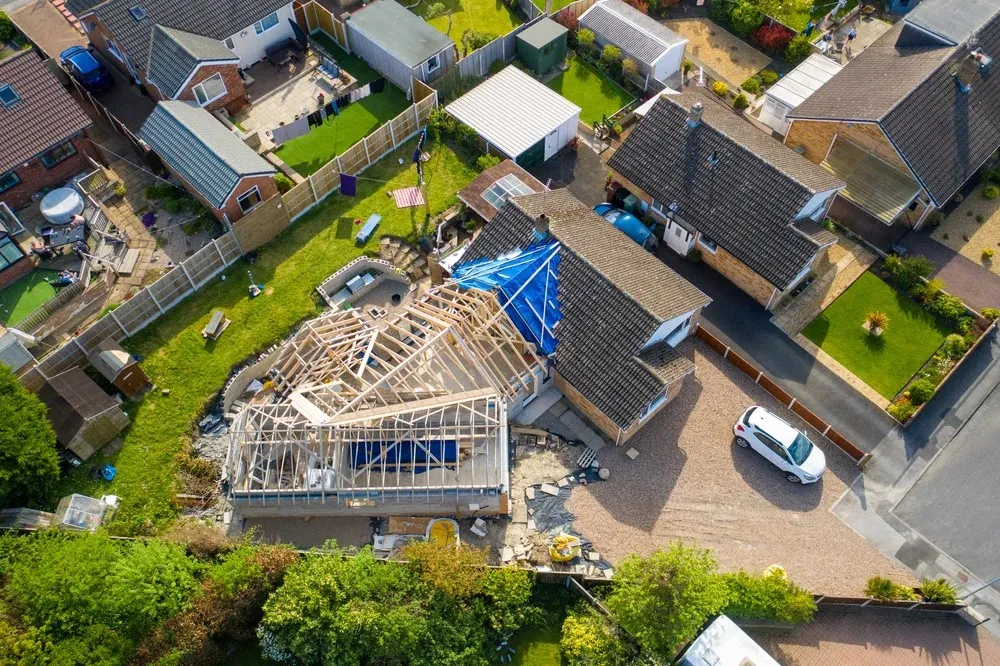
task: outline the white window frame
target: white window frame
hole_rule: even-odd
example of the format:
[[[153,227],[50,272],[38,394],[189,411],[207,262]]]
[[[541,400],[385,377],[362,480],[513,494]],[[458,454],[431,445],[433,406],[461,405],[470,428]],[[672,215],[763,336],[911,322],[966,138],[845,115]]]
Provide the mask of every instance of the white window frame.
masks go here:
[[[233,37],[229,37],[224,40],[225,46],[232,51],[235,51],[235,41]]]
[[[718,243],[712,239],[699,232],[697,237],[697,241],[700,246],[709,252],[714,255],[718,249]],[[703,238],[708,238],[709,241],[715,245],[714,249],[703,241]]]
[[[667,391],[659,395],[647,404],[644,410],[640,416],[640,421],[644,420],[647,418],[667,400]]]
[[[202,107],[204,107],[221,98],[228,94],[228,90],[225,84],[224,79],[220,73],[216,72],[213,76],[208,77],[192,87],[192,93],[194,94],[196,102]],[[222,92],[214,97],[201,101],[198,94],[198,90],[200,87],[203,95],[207,95],[203,84],[214,79],[218,78],[222,85]]]
[[[248,213],[263,203],[263,199],[256,185],[242,194],[237,196],[237,202],[240,207],[244,215]],[[243,200],[248,197],[255,192],[259,201],[249,208],[244,208]]]
[[[116,43],[111,39],[106,39],[106,43],[108,50],[111,54],[114,57],[124,64],[127,64],[124,54],[120,50]]]
[[[280,19],[277,12],[272,12],[272,13],[255,22],[253,27],[257,36],[259,36],[276,27],[280,24]],[[274,23],[268,27],[264,27],[264,21],[268,20],[272,17],[274,17]]]
[[[439,53],[430,57],[424,64],[425,74],[428,75],[432,73],[441,69],[442,65],[441,58],[441,54]],[[432,61],[436,61],[437,63],[436,67],[431,67],[430,65]]]

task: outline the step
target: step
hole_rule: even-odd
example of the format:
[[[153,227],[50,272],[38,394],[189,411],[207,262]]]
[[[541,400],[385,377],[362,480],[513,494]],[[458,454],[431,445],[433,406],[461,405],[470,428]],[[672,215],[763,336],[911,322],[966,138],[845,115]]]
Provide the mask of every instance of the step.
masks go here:
[[[140,251],[136,249],[129,249],[119,265],[117,270],[118,274],[128,276],[133,272],[140,258]]]

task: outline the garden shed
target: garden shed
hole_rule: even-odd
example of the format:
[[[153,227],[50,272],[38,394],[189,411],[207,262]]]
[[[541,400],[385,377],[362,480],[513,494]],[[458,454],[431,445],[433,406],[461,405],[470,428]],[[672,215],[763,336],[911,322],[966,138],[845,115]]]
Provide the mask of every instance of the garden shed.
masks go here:
[[[111,338],[107,338],[96,347],[88,356],[88,360],[92,366],[125,395],[129,399],[135,398],[149,382],[147,377],[139,365],[137,360]]]
[[[568,29],[549,18],[542,18],[533,25],[517,35],[517,56],[524,63],[538,76],[545,75],[566,58],[568,49]]]
[[[633,59],[638,64],[638,72],[644,77],[664,82],[679,72],[683,64],[685,47],[689,40],[620,0],[600,0],[579,17],[579,28],[586,28],[595,33],[595,45],[603,48],[606,44],[612,44],[620,48],[623,56]]]
[[[128,425],[128,418],[116,401],[109,396],[80,368],[74,368],[49,378],[38,392],[38,396],[47,406],[49,419],[52,423],[59,443],[68,450],[85,460],[106,444]]]
[[[820,54],[813,54],[782,78],[765,92],[759,118],[774,131],[784,136],[791,122],[785,116],[801,104],[842,69],[842,65]]]
[[[435,29],[421,18],[393,0],[376,0],[353,13],[345,16],[350,51],[364,60],[403,90],[411,91],[411,77],[427,83],[443,75],[454,66],[456,58],[455,44],[451,38]]]
[[[514,160],[521,167],[528,168],[549,159],[576,137],[581,109],[516,67],[508,66],[447,106],[446,111],[458,120],[475,130],[486,144],[488,152],[501,154]]]

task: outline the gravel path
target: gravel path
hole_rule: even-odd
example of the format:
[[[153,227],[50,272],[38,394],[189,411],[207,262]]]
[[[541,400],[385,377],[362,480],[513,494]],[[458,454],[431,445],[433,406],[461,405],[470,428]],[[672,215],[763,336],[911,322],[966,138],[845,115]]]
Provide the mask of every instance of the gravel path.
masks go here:
[[[875,574],[886,575],[901,583],[916,583],[909,571],[883,556],[829,510],[858,474],[855,463],[699,340],[689,339],[679,349],[696,363],[695,377],[689,377],[679,396],[624,447],[606,447],[600,462],[612,471],[611,481],[576,489],[567,507],[577,515],[576,526],[613,563],[632,552],[644,555],[677,539],[713,549],[723,570],[759,571],[772,564],[781,564],[795,582],[813,591],[834,595],[860,595],[867,579]],[[808,434],[826,453],[828,469],[822,482],[808,486],[794,485],[760,455],[733,444],[732,423],[751,404],[763,405]],[[624,453],[631,445],[641,453],[633,462]]]

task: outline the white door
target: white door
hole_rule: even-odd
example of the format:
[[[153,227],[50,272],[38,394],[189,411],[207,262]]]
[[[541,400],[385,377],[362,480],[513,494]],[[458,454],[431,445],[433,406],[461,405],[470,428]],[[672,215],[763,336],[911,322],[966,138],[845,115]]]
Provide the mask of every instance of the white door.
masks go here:
[[[761,120],[767,124],[775,131],[783,136],[787,133],[790,123],[786,118],[789,109],[783,104],[767,96],[761,114]]]
[[[670,248],[679,254],[686,256],[692,247],[694,240],[694,234],[681,226],[675,220],[667,220],[666,227],[664,233],[664,239]]]
[[[544,159],[547,160],[551,158],[559,149],[559,131],[558,128],[550,133],[545,139],[545,148]]]

